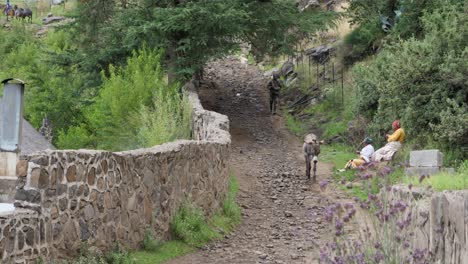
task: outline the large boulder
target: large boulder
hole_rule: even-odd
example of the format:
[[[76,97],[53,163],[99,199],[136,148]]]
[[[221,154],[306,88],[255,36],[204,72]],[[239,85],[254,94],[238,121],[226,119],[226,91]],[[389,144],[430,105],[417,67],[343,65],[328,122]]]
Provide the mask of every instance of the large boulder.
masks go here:
[[[48,14],[48,16],[42,19],[42,23],[45,25],[47,25],[53,23],[61,22],[61,21],[65,20],[65,17],[61,16],[53,16],[52,14]]]
[[[282,66],[280,71],[280,75],[286,77],[293,74],[294,72],[294,63],[291,61],[286,61]]]
[[[334,48],[332,46],[328,45],[324,44],[326,45],[321,45],[321,46],[306,50],[305,53],[308,56],[315,61],[319,63],[324,63],[328,61],[331,55],[331,54],[334,50]]]

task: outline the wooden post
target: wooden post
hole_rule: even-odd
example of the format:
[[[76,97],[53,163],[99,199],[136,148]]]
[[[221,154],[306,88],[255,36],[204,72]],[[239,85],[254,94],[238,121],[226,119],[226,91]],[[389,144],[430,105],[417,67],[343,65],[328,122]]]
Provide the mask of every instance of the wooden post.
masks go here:
[[[317,67],[316,69],[316,73],[317,87],[318,89],[320,87],[319,82],[319,65],[320,64],[316,63]]]
[[[343,74],[344,69],[342,69],[341,74],[341,83],[342,99],[342,106],[344,110],[344,72]]]
[[[332,83],[335,84],[335,72],[334,63],[332,63]]]

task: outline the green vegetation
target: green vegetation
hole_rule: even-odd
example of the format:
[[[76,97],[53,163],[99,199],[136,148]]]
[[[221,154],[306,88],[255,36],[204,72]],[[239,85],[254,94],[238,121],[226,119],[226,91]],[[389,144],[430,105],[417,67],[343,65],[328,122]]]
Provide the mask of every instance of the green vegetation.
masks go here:
[[[284,112],[284,115],[286,123],[286,127],[287,127],[289,131],[298,136],[304,135],[306,131],[304,126],[301,122],[296,119],[290,114],[286,112]]]
[[[405,177],[403,181],[407,184],[411,184],[414,186],[429,186],[436,191],[453,190],[464,190],[468,189],[468,161],[465,161],[458,169],[456,173],[452,174],[445,172],[439,173],[435,175],[428,177]]]
[[[331,162],[335,167],[335,169],[340,169],[344,167],[345,165],[349,160],[357,157],[357,154],[354,153],[351,147],[342,144],[339,144],[335,145],[323,145],[321,146],[321,150],[320,159],[327,162]]]
[[[360,112],[368,117],[372,121],[369,127],[372,134],[376,134],[380,131],[388,129],[392,120],[400,118],[409,138],[417,138],[424,145],[431,141],[436,141],[441,146],[446,148],[451,147],[455,144],[462,146],[468,144],[468,107],[467,103],[468,93],[466,87],[467,77],[466,73],[468,57],[465,37],[468,32],[465,14],[456,6],[450,6],[445,8],[436,10],[432,13],[427,13],[421,18],[425,35],[423,39],[411,39],[399,42],[387,48],[372,62],[368,66],[357,65],[354,69],[355,84],[360,93],[368,96],[359,97],[358,106]]]
[[[171,223],[171,233],[176,240],[162,243],[154,239],[150,232],[147,233],[143,242],[144,250],[130,254],[137,263],[146,264],[144,263],[152,264],[161,263],[170,259],[187,254],[215,239],[220,239],[223,235],[231,233],[236,225],[240,223],[241,217],[240,207],[237,205],[236,198],[239,186],[235,177],[231,176],[229,180],[228,192],[221,209],[208,219],[206,218],[201,210],[186,202],[178,211]]]
[[[43,15],[51,10],[56,15],[63,15],[74,18],[73,22],[63,26],[51,28],[43,38],[34,37],[37,26],[27,26],[23,23],[14,21],[11,29],[5,28],[0,29],[0,78],[14,77],[27,81],[25,109],[25,117],[37,129],[46,115],[51,122],[54,132],[54,144],[60,148],[102,148],[110,150],[119,150],[149,146],[179,138],[187,138],[190,133],[188,118],[190,114],[185,99],[175,96],[183,84],[203,67],[207,61],[240,51],[240,43],[252,44],[250,60],[293,52],[295,44],[331,24],[336,15],[332,12],[315,10],[300,13],[292,0],[258,1],[243,0],[225,1],[179,1],[165,0],[161,1],[139,0],[135,1],[97,0],[93,1],[70,1],[60,6],[50,6],[50,1],[39,1],[29,2],[13,1],[12,4],[28,5],[34,12]],[[35,14],[35,24],[40,19]]]
[[[181,207],[171,223],[171,231],[175,238],[180,240],[191,246],[200,247],[212,240],[221,238],[223,234],[229,233],[241,220],[240,209],[235,200],[236,195],[238,191],[238,183],[234,176],[231,176],[229,182],[229,188],[227,196],[220,211],[216,213],[211,219],[207,220],[200,209],[196,208],[189,204],[185,204]]]
[[[115,250],[107,254],[100,254],[90,251],[87,244],[83,244],[83,245],[80,251],[80,257],[75,260],[68,262],[64,262],[71,264],[137,264],[133,258],[132,258],[128,252],[122,250],[118,247],[115,248]]]
[[[86,108],[84,112],[85,121],[78,126],[70,128],[67,132],[59,133],[58,145],[63,148],[75,148],[78,142],[86,143],[82,147],[92,147],[113,150],[122,150],[150,146],[181,138],[189,138],[191,129],[191,109],[185,98],[181,98],[178,91],[178,85],[167,85],[160,62],[161,52],[144,48],[128,59],[126,66],[116,68],[111,65],[109,69],[109,77],[103,76],[103,84],[93,104]]]
[[[444,154],[444,165],[458,167],[468,156],[465,148],[468,144],[468,90],[467,88],[468,50],[465,44],[468,30],[468,25],[462,1],[452,0],[410,1],[371,0],[352,0],[346,14],[356,26],[352,32],[335,45],[342,56],[330,59],[337,69],[343,68],[349,71],[345,75],[343,105],[340,85],[321,84],[318,96],[319,103],[305,108],[285,118],[289,128],[296,134],[300,134],[301,128],[314,127],[322,139],[356,146],[365,136],[373,137],[376,148],[385,144],[384,135],[391,132],[391,122],[398,118],[406,132],[407,137],[403,150],[398,153],[396,158],[400,161],[407,159],[410,151],[416,149],[440,149]],[[309,72],[306,68],[299,66],[298,70],[300,83],[295,88],[303,93],[308,93],[303,89],[315,83],[316,74],[313,69]],[[392,20],[390,28],[382,29],[383,21],[387,19]]]
[[[235,199],[238,191],[239,186],[235,177],[231,176],[229,180],[228,192],[221,209],[208,219],[205,217],[202,211],[189,203],[185,203],[179,210],[171,222],[171,232],[175,240],[164,242],[156,239],[150,229],[145,233],[142,250],[131,253],[123,250],[116,246],[114,250],[107,254],[98,254],[90,251],[86,244],[82,247],[79,258],[69,263],[72,264],[158,264],[192,252],[210,242],[216,239],[221,239],[225,234],[229,234],[241,220],[241,211]]]
[[[186,243],[191,246],[200,247],[204,245],[208,242],[212,240],[220,238],[220,234],[211,227],[209,225],[205,218],[203,213],[200,209],[196,208],[189,204],[184,204],[179,210],[173,220],[171,224],[171,233],[178,239]]]
[[[132,257],[136,263],[141,264],[155,264],[162,263],[169,260],[173,259],[177,257],[185,255],[197,249],[181,241],[174,240],[163,243],[157,247],[150,250],[145,250],[132,253]]]

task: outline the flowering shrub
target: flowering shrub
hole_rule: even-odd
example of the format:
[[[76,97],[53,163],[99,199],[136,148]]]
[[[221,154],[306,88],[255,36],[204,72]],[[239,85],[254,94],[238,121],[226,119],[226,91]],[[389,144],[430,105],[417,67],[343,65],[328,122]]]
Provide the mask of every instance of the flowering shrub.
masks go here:
[[[366,199],[354,198],[354,203],[335,204],[324,209],[323,217],[330,225],[334,226],[335,234],[334,239],[323,247],[320,254],[320,263],[331,264],[360,263],[358,264],[371,263],[398,264],[402,263],[413,264],[429,264],[431,260],[431,253],[426,249],[411,248],[411,240],[414,235],[411,229],[412,219],[412,201],[392,200],[388,199],[394,190],[388,177],[396,168],[388,167],[378,168],[377,164],[371,164],[371,169],[359,168],[357,173],[363,181],[367,182],[368,194]],[[358,236],[345,232],[345,225],[355,218],[357,205],[372,216],[371,226],[367,226]],[[372,193],[370,181],[377,181],[381,192],[377,195]],[[420,182],[429,176],[421,175]],[[321,189],[325,189],[326,185],[320,184]]]

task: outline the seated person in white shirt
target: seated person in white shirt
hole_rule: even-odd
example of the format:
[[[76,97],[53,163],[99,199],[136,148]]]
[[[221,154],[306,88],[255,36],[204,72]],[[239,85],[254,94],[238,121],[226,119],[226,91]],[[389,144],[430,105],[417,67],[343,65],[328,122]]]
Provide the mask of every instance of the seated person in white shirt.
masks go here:
[[[364,148],[360,151],[356,151],[359,155],[358,159],[353,159],[349,161],[348,162],[345,166],[345,169],[355,169],[355,168],[364,164],[370,162],[371,157],[374,152],[374,147],[370,144],[372,144],[372,139],[368,137],[366,137],[363,142],[365,144]]]

